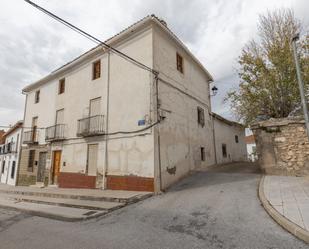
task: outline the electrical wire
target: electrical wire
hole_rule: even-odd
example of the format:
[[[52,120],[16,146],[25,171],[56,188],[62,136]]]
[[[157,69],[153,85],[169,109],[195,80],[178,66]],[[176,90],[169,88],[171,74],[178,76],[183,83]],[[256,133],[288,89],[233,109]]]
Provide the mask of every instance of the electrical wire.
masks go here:
[[[80,34],[90,40],[106,48],[107,48],[120,56],[126,59],[144,69],[156,75],[159,73],[155,71],[155,70],[140,62],[136,60],[124,53],[114,48],[103,41],[86,32],[74,25],[56,15],[42,7],[29,0],[23,0],[28,3],[37,9],[59,22],[76,32]]]

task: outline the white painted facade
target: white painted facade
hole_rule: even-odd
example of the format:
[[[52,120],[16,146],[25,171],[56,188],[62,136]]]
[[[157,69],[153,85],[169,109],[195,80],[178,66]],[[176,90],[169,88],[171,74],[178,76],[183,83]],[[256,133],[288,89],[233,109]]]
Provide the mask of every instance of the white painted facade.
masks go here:
[[[245,138],[245,127],[237,123],[227,120],[216,114],[213,114],[214,120],[214,128],[215,134],[214,132],[215,141],[217,164],[222,164],[226,163],[243,161],[247,161],[247,154]]]
[[[96,188],[107,188],[107,176],[130,176],[154,179],[155,191],[166,188],[197,167],[215,164],[215,156],[209,87],[212,77],[206,70],[181,42],[156,17],[150,16],[135,24],[108,41],[111,46],[158,72],[157,76],[122,57],[99,47],[90,51],[41,80],[25,88],[24,92],[27,96],[25,112],[25,127],[32,127],[33,118],[37,117],[38,137],[38,146],[50,145],[51,155],[55,151],[62,151],[60,167],[60,172],[85,174],[97,177]],[[104,135],[85,137],[77,136],[79,119],[89,117],[90,100],[100,98],[99,114],[104,116]],[[45,141],[45,128],[56,124],[56,114],[57,110],[63,110],[63,123],[65,127],[64,140],[56,142]],[[89,145],[97,144],[96,170],[89,171],[87,167]],[[101,77],[92,81],[93,63],[101,60]],[[184,64],[184,73],[178,72],[176,64],[176,52],[182,56]],[[200,125],[197,121],[197,107],[203,108],[205,120],[204,125]],[[59,80],[65,78],[65,93],[58,94]],[[51,173],[53,169],[53,156],[46,163],[46,169]],[[35,93],[40,90],[40,102],[35,104]],[[201,151],[203,147],[205,155],[202,159]]]
[[[17,176],[19,161],[20,149],[20,145],[22,130],[22,121],[21,123],[17,123],[18,127],[17,128],[9,129],[9,130],[5,135],[5,143],[2,145],[0,145],[0,165],[1,173],[0,171],[1,176],[0,181],[5,184],[12,185],[16,185]]]

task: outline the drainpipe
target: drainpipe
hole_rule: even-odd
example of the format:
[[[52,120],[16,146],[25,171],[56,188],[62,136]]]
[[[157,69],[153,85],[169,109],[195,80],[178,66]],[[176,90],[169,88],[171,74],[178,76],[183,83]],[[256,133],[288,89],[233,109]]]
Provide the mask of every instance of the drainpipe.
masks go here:
[[[158,142],[158,159],[159,177],[159,191],[157,192],[161,192],[162,190],[162,171],[161,160],[161,156],[160,133],[160,126],[159,126],[155,129],[157,129],[158,138],[157,136]],[[159,97],[158,80],[158,74],[155,75],[155,79],[156,97],[156,110],[157,122],[161,121],[160,120],[159,107]]]
[[[215,160],[215,164],[216,164],[218,163],[217,158],[216,143],[216,141],[215,128],[214,121],[215,117],[212,115],[211,114],[212,118],[212,124],[213,128],[212,126],[213,132],[213,140],[214,150]]]
[[[26,93],[26,96],[24,108],[23,122],[21,132],[19,145],[18,152],[18,160],[16,176],[15,185],[16,187],[18,184],[20,170],[20,166],[22,150],[23,137],[24,131],[25,120],[26,112],[27,103],[28,99],[28,95]],[[23,92],[21,93],[25,95],[25,93]]]
[[[105,137],[105,163],[103,167],[103,176],[102,189],[106,189],[107,185],[106,176],[107,178],[108,166],[108,144],[109,134],[108,136],[109,130],[109,98],[110,80],[110,50],[108,50],[108,62],[107,81],[107,98],[106,117],[106,129],[105,134],[107,134]]]

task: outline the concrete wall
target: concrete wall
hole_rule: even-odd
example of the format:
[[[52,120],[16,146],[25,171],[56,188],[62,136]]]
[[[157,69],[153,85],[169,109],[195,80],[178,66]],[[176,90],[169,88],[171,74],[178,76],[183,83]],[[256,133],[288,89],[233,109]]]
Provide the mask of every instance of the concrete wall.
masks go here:
[[[258,158],[259,165],[266,174],[287,175],[304,176],[309,174],[309,144],[307,135],[305,130],[304,121],[298,117],[293,118],[277,119],[271,119],[267,121],[261,122],[252,126],[253,131],[256,139]]]
[[[230,163],[228,162],[247,161],[247,154],[245,138],[245,128],[238,125],[233,125],[233,123],[227,123],[215,117],[214,118],[215,141],[216,151],[217,163],[219,164]],[[227,153],[226,157],[224,157],[222,149],[222,144],[225,144]],[[237,143],[234,136],[238,136],[238,143]]]
[[[160,109],[166,117],[160,124],[158,130],[160,146],[160,151],[157,151],[156,164],[161,163],[161,183],[163,190],[192,170],[202,166],[214,164],[214,152],[212,136],[212,127],[209,114],[210,110],[209,87],[208,83],[209,79],[205,72],[193,60],[180,45],[161,29],[155,26],[154,33],[154,69],[159,72],[158,91]],[[205,126],[203,127],[197,123],[197,107],[203,108],[205,115]],[[183,57],[184,65],[184,74],[178,71],[176,65],[176,53],[178,53]],[[201,161],[200,147],[205,147],[205,161]]]

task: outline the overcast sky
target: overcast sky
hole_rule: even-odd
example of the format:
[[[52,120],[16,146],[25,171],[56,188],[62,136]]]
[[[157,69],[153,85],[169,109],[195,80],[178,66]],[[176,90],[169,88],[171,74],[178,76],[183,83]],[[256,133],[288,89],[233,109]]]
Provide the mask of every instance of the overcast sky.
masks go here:
[[[283,7],[294,8],[295,16],[300,19],[305,27],[309,27],[309,4],[307,0],[169,0],[67,0],[33,0],[44,7],[101,39],[105,40],[147,15],[154,14],[165,20],[173,31],[190,49],[214,77],[219,94],[212,98],[214,111],[228,118],[233,118],[228,105],[221,102],[228,90],[237,86],[238,82],[236,70],[237,66],[236,62],[242,48],[247,41],[256,37],[257,33],[256,27],[258,15],[267,11]],[[21,93],[21,89],[28,84],[39,79],[70,60],[91,48],[95,45],[88,40],[56,22],[32,7],[22,0],[11,0],[9,1],[0,1],[0,125],[10,125],[23,118],[24,97]]]

